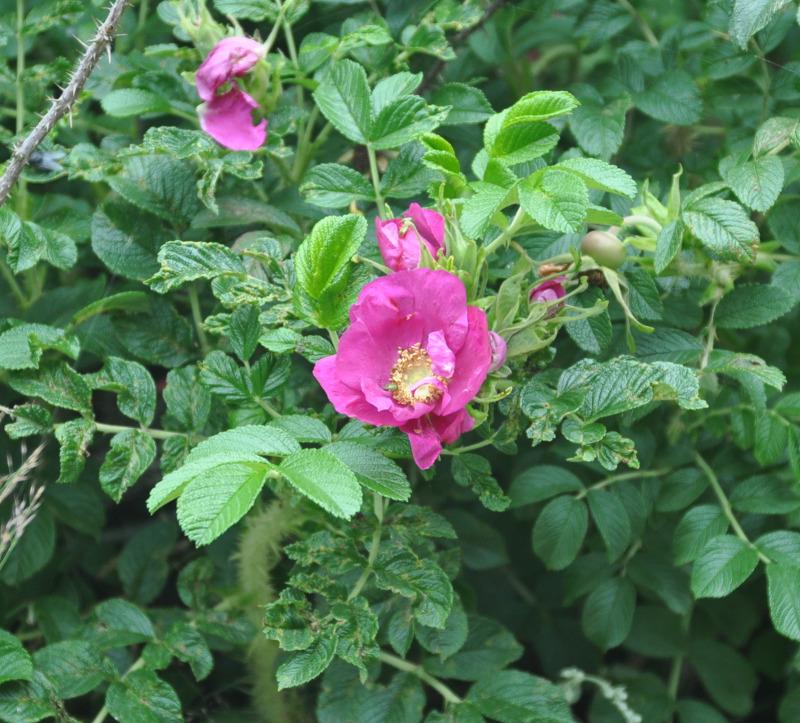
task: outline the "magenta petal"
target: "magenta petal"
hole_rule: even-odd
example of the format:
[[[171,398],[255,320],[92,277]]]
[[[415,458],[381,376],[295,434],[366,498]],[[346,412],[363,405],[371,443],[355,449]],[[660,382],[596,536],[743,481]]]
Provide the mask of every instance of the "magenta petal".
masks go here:
[[[212,50],[198,69],[195,80],[199,96],[205,101],[211,101],[220,87],[231,80],[235,76],[240,76],[246,73],[261,59],[265,57],[265,49],[263,44],[251,39],[243,37],[230,37],[222,40]]]
[[[253,126],[252,110],[258,108],[258,104],[249,94],[235,88],[198,106],[201,128],[222,145],[232,150],[243,150],[255,151],[264,145],[267,135],[267,123],[266,119]]]
[[[376,218],[376,233],[379,249],[385,264],[394,271],[399,271],[415,269],[419,266],[420,250],[420,241],[412,228],[401,236],[400,231],[402,224],[401,219],[389,219],[385,221]]]
[[[421,208],[418,203],[412,203],[408,211],[404,213],[404,217],[411,218],[414,223],[414,225],[434,259],[437,258],[439,249],[444,249],[444,240],[445,224],[443,216],[435,211]]]
[[[486,378],[492,359],[492,353],[486,316],[484,312],[476,307],[468,307],[469,327],[463,347],[457,352],[455,373],[448,383],[451,398],[446,405],[442,405],[440,412],[443,415],[451,414],[462,408],[477,394]]]
[[[455,355],[447,345],[443,331],[439,330],[428,335],[426,347],[432,363],[432,371],[436,374],[447,378],[451,377],[455,369]]]
[[[435,463],[442,451],[442,444],[436,431],[430,421],[426,418],[421,418],[405,425],[400,429],[408,435],[414,459],[420,469],[428,469]]]

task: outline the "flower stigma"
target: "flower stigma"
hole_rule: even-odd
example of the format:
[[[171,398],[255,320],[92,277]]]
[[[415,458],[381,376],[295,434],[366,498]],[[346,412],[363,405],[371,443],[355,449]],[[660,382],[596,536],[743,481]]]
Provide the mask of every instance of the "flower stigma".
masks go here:
[[[385,388],[392,393],[392,397],[400,404],[410,406],[420,403],[430,403],[440,399],[446,387],[446,379],[433,373],[430,355],[418,343],[406,349],[398,348],[398,359],[390,372],[390,380]]]

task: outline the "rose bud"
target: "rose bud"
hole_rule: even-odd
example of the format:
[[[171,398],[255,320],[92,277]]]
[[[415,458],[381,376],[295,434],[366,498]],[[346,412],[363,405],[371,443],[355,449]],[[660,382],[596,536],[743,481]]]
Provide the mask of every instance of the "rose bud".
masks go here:
[[[404,214],[404,218],[396,218],[383,221],[376,217],[376,234],[380,251],[385,264],[394,271],[412,270],[418,268],[420,263],[420,244],[424,243],[432,257],[436,258],[440,249],[444,249],[444,218],[436,211],[421,208],[414,202]]]

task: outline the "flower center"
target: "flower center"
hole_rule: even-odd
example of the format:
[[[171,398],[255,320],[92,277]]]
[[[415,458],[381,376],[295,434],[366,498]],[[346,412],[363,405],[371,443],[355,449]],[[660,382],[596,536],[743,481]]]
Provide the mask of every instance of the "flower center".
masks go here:
[[[406,349],[398,348],[398,358],[390,373],[389,383],[386,388],[392,392],[392,396],[399,404],[412,406],[417,403],[430,403],[440,398],[446,387],[446,378],[433,373],[431,359],[427,351],[421,348],[419,343]]]

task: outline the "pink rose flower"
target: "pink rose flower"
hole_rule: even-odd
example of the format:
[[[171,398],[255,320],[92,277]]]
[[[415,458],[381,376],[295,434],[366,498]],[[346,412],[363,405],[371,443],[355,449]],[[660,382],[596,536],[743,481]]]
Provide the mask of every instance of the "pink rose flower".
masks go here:
[[[258,107],[258,103],[251,96],[237,88],[233,89],[198,106],[201,128],[223,146],[232,150],[256,150],[264,144],[267,134],[267,120],[263,119],[259,124],[253,125],[252,110]]]
[[[265,49],[263,44],[252,39],[241,37],[229,37],[219,42],[209,54],[196,73],[195,78],[197,89],[201,99],[207,102],[213,100],[218,89],[226,83],[231,82],[234,77],[239,77],[249,72],[258,61],[266,57]]]
[[[451,443],[474,426],[474,421],[464,408],[483,384],[493,359],[485,312],[467,304],[466,289],[460,279],[447,271],[424,269],[407,270],[378,278],[365,285],[350,312],[351,327],[341,336],[337,354],[323,358],[315,364],[314,374],[338,412],[374,425],[398,427],[409,436],[414,459],[420,468],[428,469],[440,455],[443,443]]]
[[[564,298],[566,292],[561,282],[567,281],[567,277],[556,277],[556,278],[545,281],[533,288],[530,293],[529,300],[532,302],[549,303]],[[554,311],[564,305],[562,301],[551,309],[551,313],[556,312]]]
[[[216,95],[219,88],[250,71],[257,62],[265,57],[265,48],[261,43],[245,37],[233,37],[221,40],[210,53],[198,70],[195,77],[198,93],[205,102],[198,107],[201,128],[222,145],[233,150],[257,150],[265,143],[267,135],[267,121],[263,120],[254,126],[251,112],[259,106],[258,102],[235,85],[220,95]]]
[[[438,212],[422,208],[414,202],[404,214],[404,218],[389,219],[385,221],[376,218],[376,233],[380,251],[386,265],[395,272],[419,268],[420,260],[420,244],[424,243],[431,255],[436,258],[439,250],[444,248],[444,219]]]
[[[490,345],[492,353],[492,360],[488,372],[491,373],[502,367],[505,362],[507,355],[507,344],[504,338],[496,332],[491,331],[489,332],[490,340]]]

